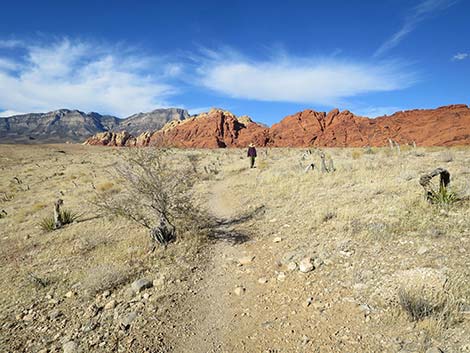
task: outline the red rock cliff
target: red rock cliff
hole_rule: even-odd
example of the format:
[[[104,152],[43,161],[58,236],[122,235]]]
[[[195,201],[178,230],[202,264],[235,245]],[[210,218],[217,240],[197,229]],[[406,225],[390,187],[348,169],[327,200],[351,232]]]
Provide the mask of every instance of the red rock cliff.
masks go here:
[[[269,128],[251,121],[247,116],[238,118],[229,112],[217,109],[185,120],[171,122],[157,132],[146,132],[136,137],[123,133],[114,133],[108,132],[97,135],[87,140],[85,144],[116,146],[146,146],[150,145],[194,148],[245,147],[252,142],[259,146],[284,147],[306,147],[310,146],[341,147],[384,146],[388,144],[388,139],[392,139],[400,144],[410,144],[414,142],[419,146],[439,146],[470,145],[470,108],[465,105],[452,105],[435,109],[398,112],[392,115],[371,119],[357,116],[348,111],[333,110],[328,113],[308,110],[291,115]]]

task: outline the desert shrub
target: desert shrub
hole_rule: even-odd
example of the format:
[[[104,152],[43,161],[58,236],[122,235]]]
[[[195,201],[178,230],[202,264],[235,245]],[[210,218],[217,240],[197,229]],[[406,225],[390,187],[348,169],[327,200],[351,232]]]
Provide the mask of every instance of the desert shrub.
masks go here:
[[[60,211],[60,217],[63,225],[70,224],[77,220],[79,218],[79,214],[69,210],[65,209]],[[49,217],[45,217],[40,221],[39,225],[41,229],[47,232],[49,232],[55,230],[55,222],[53,216],[47,216]]]
[[[447,207],[455,203],[458,199],[456,193],[451,190],[447,187],[441,185],[437,190],[431,190],[429,191],[427,196],[429,201],[432,203],[442,207]]]
[[[327,212],[322,215],[322,222],[324,223],[329,221],[335,218],[338,215],[334,212],[330,211]]]
[[[444,162],[449,163],[453,161],[454,159],[454,157],[451,151],[445,151],[441,153],[440,159]]]
[[[34,273],[28,272],[27,275],[28,280],[33,284],[33,286],[39,289],[44,288],[49,285],[50,281],[43,277],[40,277]]]
[[[93,295],[100,292],[107,290],[113,289],[125,283],[127,283],[132,276],[131,270],[127,267],[110,264],[103,264],[89,269],[86,274],[82,282],[82,286],[89,294]]]
[[[399,293],[399,299],[400,305],[402,309],[408,316],[411,321],[419,321],[431,315],[439,310],[439,306],[427,299],[417,293],[401,289]]]
[[[0,192],[0,201],[3,202],[7,202],[12,200],[13,198],[13,194],[5,192]]]
[[[401,309],[406,313],[410,321],[416,322],[428,319],[435,322],[435,326],[439,329],[447,328],[462,319],[462,307],[468,303],[470,299],[470,290],[468,286],[468,281],[462,276],[453,276],[447,281],[442,289],[438,290],[425,290],[424,288],[402,289],[399,292],[399,301]]]
[[[121,179],[123,189],[118,193],[105,198],[98,195],[95,204],[103,210],[111,214],[125,217],[148,229],[152,240],[158,243],[165,245],[172,241],[179,235],[186,234],[190,231],[197,234],[208,225],[208,218],[197,204],[193,194],[193,187],[197,181],[198,177],[195,159],[178,159],[175,153],[169,150],[159,149],[132,149],[123,155],[123,162],[115,167],[115,174]]]
[[[363,151],[356,149],[354,149],[351,153],[351,157],[355,160],[360,159],[362,157],[363,153]]]
[[[36,203],[32,205],[32,212],[35,212],[43,209],[47,207],[47,205],[43,203]]]
[[[109,182],[104,182],[96,186],[96,190],[100,192],[106,192],[110,190],[114,187],[114,183],[107,181]]]
[[[268,168],[268,164],[266,160],[258,160],[257,162],[257,166],[259,170],[266,170]]]

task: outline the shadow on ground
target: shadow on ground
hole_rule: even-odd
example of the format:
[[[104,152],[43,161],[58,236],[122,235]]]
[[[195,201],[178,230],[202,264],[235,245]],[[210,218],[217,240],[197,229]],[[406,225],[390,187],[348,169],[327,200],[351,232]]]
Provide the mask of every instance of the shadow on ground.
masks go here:
[[[255,209],[241,215],[232,218],[222,219],[215,219],[214,222],[213,230],[210,236],[210,239],[215,240],[219,240],[228,242],[235,245],[244,243],[250,239],[250,235],[245,232],[241,232],[238,230],[234,229],[234,226],[242,224],[248,221],[253,219],[258,216],[264,214],[265,210],[265,206],[260,206]]]

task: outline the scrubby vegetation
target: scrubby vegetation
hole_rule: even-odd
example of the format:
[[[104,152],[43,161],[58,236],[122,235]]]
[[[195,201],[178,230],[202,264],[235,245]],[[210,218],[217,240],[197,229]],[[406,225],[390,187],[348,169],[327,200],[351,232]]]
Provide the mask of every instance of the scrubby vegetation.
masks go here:
[[[245,150],[171,150],[98,148],[63,145],[59,155],[55,146],[21,146],[0,155],[0,195],[15,195],[0,199],[0,208],[8,215],[0,219],[0,351],[61,352],[66,341],[74,341],[82,351],[139,351],[183,352],[193,348],[197,352],[221,351],[234,352],[316,352],[424,352],[434,347],[449,352],[469,349],[470,262],[469,148],[451,149],[452,159],[444,165],[453,177],[440,201],[429,201],[419,182],[421,176],[439,167],[446,149],[398,148],[374,148],[372,153],[358,149],[312,149],[311,153],[296,149],[259,149],[258,168],[249,169]],[[67,209],[81,213],[78,222],[46,235],[38,224],[49,217],[59,196]],[[175,242],[148,252],[149,230],[160,228],[163,214],[175,231]],[[321,172],[323,151],[326,169],[332,169],[327,161],[334,160],[334,173]],[[457,192],[458,200],[454,202],[450,192]]]

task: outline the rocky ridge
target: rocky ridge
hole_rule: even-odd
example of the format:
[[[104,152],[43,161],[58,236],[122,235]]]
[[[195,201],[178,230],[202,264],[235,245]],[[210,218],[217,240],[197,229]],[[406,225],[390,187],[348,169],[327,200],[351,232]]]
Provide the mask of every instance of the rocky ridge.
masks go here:
[[[435,109],[402,111],[394,114],[373,119],[357,116],[348,110],[342,111],[335,109],[327,113],[307,110],[288,116],[270,128],[252,121],[248,116],[237,117],[233,114],[218,108],[191,118],[170,121],[159,131],[147,131],[134,137],[124,132],[99,134],[86,140],[84,144],[114,146],[166,146],[184,148],[209,148],[244,147],[252,142],[261,147],[349,147],[386,146],[392,140],[402,145],[441,146],[466,145],[470,144],[470,108],[466,105],[450,105]]]
[[[93,135],[105,133],[103,137],[109,132],[123,133],[123,137],[127,134],[139,135],[148,130],[152,131],[160,129],[168,122],[183,120],[190,116],[186,110],[174,108],[167,109],[159,109],[146,113],[139,113],[123,119],[112,116],[95,113],[87,113],[77,110],[62,109],[44,113],[35,113],[13,116],[5,118],[0,118],[0,142],[5,143],[32,143],[37,142],[41,143],[48,142],[56,143],[67,142],[81,142]]]

